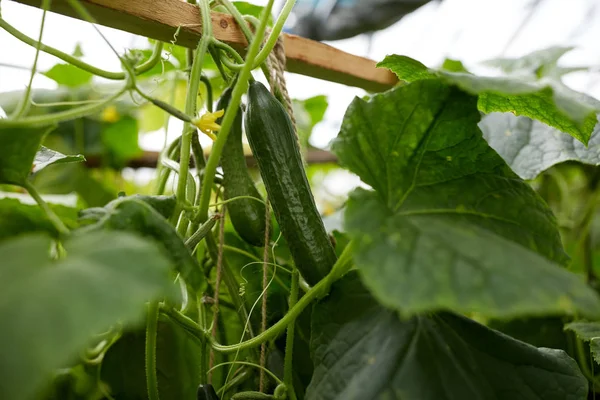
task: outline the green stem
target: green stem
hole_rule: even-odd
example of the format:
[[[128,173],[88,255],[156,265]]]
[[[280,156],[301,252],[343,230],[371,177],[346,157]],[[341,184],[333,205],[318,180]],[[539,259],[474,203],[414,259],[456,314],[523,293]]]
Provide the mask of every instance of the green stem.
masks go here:
[[[209,357],[209,353],[207,344],[207,340],[202,340],[200,348],[201,355],[200,366],[200,382],[203,383],[207,381],[208,373]],[[208,318],[207,313],[206,306],[202,300],[202,295],[198,293],[196,300],[198,310],[199,326],[204,330],[208,330]]]
[[[128,76],[123,72],[112,72],[101,69],[84,62],[77,58],[50,46],[46,45],[27,36],[11,25],[5,20],[0,17],[0,27],[17,39],[33,47],[39,47],[40,51],[54,56],[76,67],[95,75],[111,80],[124,80]],[[162,53],[163,46],[163,42],[157,42],[150,58],[145,62],[134,68],[135,75],[138,75],[146,72],[153,68],[159,61]]]
[[[221,205],[225,205],[232,202],[244,199],[248,199],[260,202],[260,203],[265,204],[265,201],[261,199],[251,196],[241,195],[243,196],[238,196],[230,199],[215,203],[209,204],[209,207],[215,207]]]
[[[179,110],[175,107],[168,103],[159,99],[156,99],[143,93],[137,86],[133,89],[145,99],[169,114],[174,117],[184,122],[192,123],[193,118],[183,112]]]
[[[343,252],[338,259],[331,272],[306,293],[286,314],[282,319],[262,333],[246,341],[233,345],[223,345],[218,343],[211,337],[210,333],[202,330],[191,320],[187,321],[185,316],[181,315],[177,315],[171,310],[167,310],[173,318],[173,320],[181,325],[199,340],[209,340],[213,349],[220,352],[227,353],[231,353],[246,349],[254,348],[269,340],[277,337],[286,329],[288,325],[298,317],[306,307],[314,301],[324,297],[329,292],[331,285],[343,276],[352,266],[352,255],[355,243],[351,241],[345,248]]]
[[[51,0],[42,0],[42,6],[43,12],[40,27],[39,35],[39,39],[37,44],[36,49],[33,65],[31,69],[30,79],[25,91],[24,95],[12,116],[12,117],[16,119],[20,118],[27,113],[30,107],[30,100],[33,81],[37,70],[37,65],[39,57],[40,49],[40,45],[42,38],[44,30],[45,22],[47,11],[50,7],[51,3]]]
[[[69,230],[60,219],[43,199],[31,182],[25,181],[22,186],[24,187],[40,207],[57,230],[61,236],[69,235],[70,231]]]
[[[284,25],[292,9],[295,4],[296,0],[287,0],[267,40],[253,62],[253,69],[257,68],[263,64],[274,47],[280,35]],[[237,60],[237,64],[225,59],[222,60],[227,67],[232,70],[240,70],[243,66],[243,61],[237,52],[229,46],[225,44],[220,44],[219,47],[225,50],[230,54],[234,55],[237,54],[240,59]],[[245,23],[240,26],[244,26],[250,31]]]
[[[215,38],[214,37],[211,44],[218,50],[222,50],[234,58],[237,63],[239,63],[239,68],[240,70],[243,66],[244,60],[238,52],[226,43],[222,42]]]
[[[296,0],[287,0],[265,44],[255,59],[253,64],[253,68],[257,68],[258,66],[263,64],[274,47],[277,41],[285,23],[292,9],[295,4]]]
[[[196,116],[197,99],[203,63],[206,52],[212,36],[212,23],[210,17],[210,9],[206,0],[200,1],[200,9],[202,20],[203,33],[196,50],[188,83],[185,108],[185,113],[188,115]],[[176,193],[178,205],[174,213],[173,218],[174,224],[178,221],[181,210],[181,203],[183,198],[185,200],[187,179],[191,154],[191,140],[195,129],[191,124],[186,123],[183,129],[180,154],[181,173],[179,174]],[[187,223],[181,223],[178,227],[178,233],[184,235],[187,229]]]
[[[233,361],[229,362],[224,362],[217,365],[210,369],[209,372],[214,370],[217,368],[227,365],[242,365],[251,367],[259,369],[263,371],[276,381],[279,384],[283,383],[275,374],[268,369],[257,364],[249,362],[241,361]]]
[[[50,125],[79,118],[98,112],[111,103],[115,101],[127,91],[131,86],[128,84],[118,92],[115,94],[98,103],[88,105],[60,112],[49,114],[26,117],[17,120],[9,119],[0,119],[0,128],[13,128]]]
[[[218,0],[227,10],[231,14],[242,31],[248,42],[248,43],[252,43],[254,40],[254,36],[240,12],[237,9],[229,0]],[[264,21],[265,29],[268,20],[271,13],[272,5],[269,8],[268,4],[263,11],[264,12],[268,6],[268,10],[265,14],[261,14],[261,21]],[[270,73],[266,64],[262,64],[261,68],[269,84],[271,81]],[[256,35],[260,38],[260,42],[262,42],[262,38],[265,30],[259,33],[259,29],[256,30]],[[247,61],[250,60],[250,64],[254,65],[253,64],[254,55],[251,60],[249,56],[250,52],[248,50],[248,54],[246,58]]]
[[[204,84],[207,91],[207,95],[206,106],[208,112],[213,112],[213,94],[212,85],[209,79],[209,78],[204,75],[201,75],[201,82]]]
[[[145,353],[145,363],[146,381],[149,400],[159,400],[159,396],[157,376],[156,359],[157,330],[158,326],[159,303],[155,301],[149,304],[148,308],[146,330]]]
[[[237,312],[241,325],[244,326],[250,317],[244,301],[239,294],[239,285],[234,274],[224,258],[222,261],[222,269],[223,279],[227,287],[229,294]],[[218,246],[212,233],[209,233],[206,237],[206,243],[211,259],[215,260],[215,264],[218,257]],[[252,327],[250,323],[248,326],[248,332],[251,337],[254,336]]]
[[[170,144],[168,148],[164,149],[161,153],[159,157],[159,161],[157,165],[157,172],[158,176],[157,187],[156,193],[160,195],[164,193],[167,181],[170,175],[171,170],[162,165],[162,159],[166,157],[167,158],[173,160],[177,159],[179,150],[180,142],[180,136]]]
[[[296,400],[296,396],[293,387],[293,355],[294,343],[295,323],[295,319],[289,323],[287,330],[284,364],[284,380],[290,400]],[[297,303],[299,291],[299,275],[298,271],[294,266],[292,273],[291,288],[289,302],[289,309],[293,308]]]
[[[234,252],[244,256],[253,260],[258,263],[262,263],[264,261],[255,255],[245,251],[236,247],[227,245],[223,245],[223,249],[226,251]]]
[[[256,33],[256,37],[251,43],[244,68],[241,70],[232,92],[232,96],[222,121],[220,131],[216,141],[214,142],[205,170],[199,207],[198,217],[200,221],[205,221],[208,216],[208,211],[214,177],[218,164],[222,150],[225,144],[240,105],[242,95],[247,91],[248,83],[251,73],[253,61],[257,54],[260,47],[262,37],[266,27],[266,22],[271,11],[274,0],[269,0],[268,5],[264,8],[260,26]]]
[[[228,85],[231,78],[226,72],[220,59],[218,50],[215,47],[212,43],[209,47],[209,52],[215,63],[220,74],[227,84]]]
[[[223,396],[224,399],[228,391],[235,387],[239,385],[249,378],[250,378],[250,372],[244,368],[244,370],[236,375],[228,382],[223,385],[217,392],[219,394]]]

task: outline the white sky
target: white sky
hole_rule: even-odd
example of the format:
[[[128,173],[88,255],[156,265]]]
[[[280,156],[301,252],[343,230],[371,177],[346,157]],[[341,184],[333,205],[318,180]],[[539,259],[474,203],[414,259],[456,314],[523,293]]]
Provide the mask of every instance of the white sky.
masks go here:
[[[600,0],[541,0],[536,13],[520,31],[515,40],[510,41],[527,16],[527,6],[533,0],[443,0],[441,4],[431,3],[405,18],[385,31],[375,34],[371,48],[367,55],[368,42],[365,36],[329,43],[341,49],[378,60],[391,53],[408,55],[430,66],[438,65],[447,57],[459,59],[472,69],[478,61],[500,56],[517,56],[552,45],[575,45],[577,49],[565,56],[565,65],[585,65],[598,67],[600,63],[600,45],[596,42],[600,35]],[[119,62],[91,26],[86,23],[58,15],[49,13],[46,20],[43,42],[70,53],[78,42],[82,44],[85,61],[105,69],[120,70]],[[297,75],[287,74],[288,88],[292,97],[301,99],[320,94],[328,94],[330,106],[323,122],[316,127],[311,141],[322,148],[336,135],[346,107],[355,95],[362,95],[361,90]],[[0,29],[0,92],[23,89],[29,78],[28,70],[33,62],[34,50]],[[37,38],[41,12],[37,9],[2,0],[2,16],[27,35]],[[101,29],[118,51],[128,48],[148,46],[146,39],[108,28]],[[575,74],[566,81],[573,87],[600,98],[600,80],[597,72],[592,74]],[[141,146],[149,150],[158,150],[163,139],[159,131],[142,139]],[[59,60],[41,52],[38,68],[43,71],[48,69]],[[37,74],[34,87],[55,88],[56,84],[49,79]],[[173,121],[171,132],[180,132],[178,121]],[[252,3],[264,5],[267,0],[253,0]],[[5,65],[21,66],[27,69],[21,70]]]

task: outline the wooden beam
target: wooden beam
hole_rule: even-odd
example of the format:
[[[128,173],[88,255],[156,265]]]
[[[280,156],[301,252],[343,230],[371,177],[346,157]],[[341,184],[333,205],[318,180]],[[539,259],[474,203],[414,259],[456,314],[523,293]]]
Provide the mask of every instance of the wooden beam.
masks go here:
[[[176,44],[195,49],[201,34],[201,19],[198,8],[182,0],[80,0],[95,17],[99,24],[166,42],[172,41],[177,28],[181,26]],[[287,59],[286,69],[291,72],[365,89],[374,92],[384,91],[394,86],[397,82],[395,75],[386,69],[377,69],[374,61],[347,53],[325,44],[293,35],[284,34],[284,42]],[[230,15],[218,13],[212,13],[213,34],[216,38],[229,44],[242,51],[247,45],[247,41],[238,26]],[[77,18],[76,14],[64,0],[53,0],[51,11],[68,16]],[[37,7],[41,5],[41,0],[14,0],[21,3]]]
[[[142,155],[127,162],[127,166],[134,169],[141,168],[155,168],[158,161],[159,153],[157,152],[146,151]],[[307,152],[305,159],[306,163],[311,165],[316,164],[324,164],[337,163],[337,159],[335,155],[328,151],[313,149]],[[92,168],[96,168],[102,165],[102,158],[99,156],[86,156],[86,166]],[[245,156],[247,166],[252,167],[256,167],[256,161],[251,154]],[[190,160],[190,165],[193,166],[193,159]]]

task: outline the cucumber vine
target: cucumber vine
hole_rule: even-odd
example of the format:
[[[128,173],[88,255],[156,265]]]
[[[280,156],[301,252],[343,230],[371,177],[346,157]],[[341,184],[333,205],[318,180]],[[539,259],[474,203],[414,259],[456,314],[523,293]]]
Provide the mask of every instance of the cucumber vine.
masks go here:
[[[0,398],[13,400],[88,399],[250,399],[301,400],[382,399],[395,396],[410,399],[584,399],[598,388],[600,317],[595,242],[599,171],[579,153],[566,165],[557,160],[533,181],[526,182],[511,150],[536,134],[546,134],[545,144],[520,148],[535,160],[573,151],[575,139],[585,144],[596,140],[600,102],[571,91],[555,75],[543,76],[567,50],[553,48],[502,63],[508,72],[499,77],[478,77],[454,60],[435,70],[405,56],[391,55],[377,65],[395,73],[402,83],[384,92],[352,100],[331,149],[342,166],[360,177],[365,186],[352,191],[337,214],[343,223],[332,231],[317,208],[298,141],[325,113],[306,107],[296,128],[287,90],[278,74],[283,70],[280,35],[296,1],[287,0],[272,24],[273,0],[258,12],[248,4],[223,0],[187,0],[199,10],[201,35],[195,48],[178,47],[181,25],[166,50],[161,40],[142,53],[120,54],[98,28],[88,1],[64,1],[80,19],[92,24],[119,61],[122,71],[106,71],[44,43],[46,16],[56,4],[43,0],[41,26],[36,39],[23,34],[0,14],[0,29],[36,50],[27,86],[18,96],[0,96],[0,105],[9,117],[0,119],[0,193],[17,192],[0,200],[0,317],[8,326],[0,334]],[[182,122],[181,134],[161,149],[151,187],[141,193],[120,175],[143,123],[166,130],[170,116]],[[46,93],[34,89],[34,77],[44,72],[37,67],[40,51],[53,56],[84,83]],[[214,36],[211,16],[215,11],[230,14],[249,42],[242,52]],[[46,193],[78,193],[75,206],[55,204]],[[101,169],[93,171],[79,163],[99,146]],[[247,167],[241,133],[245,132],[256,166]],[[116,81],[100,99],[102,82],[90,84],[92,77]],[[27,192],[33,202],[25,203],[18,192]]]

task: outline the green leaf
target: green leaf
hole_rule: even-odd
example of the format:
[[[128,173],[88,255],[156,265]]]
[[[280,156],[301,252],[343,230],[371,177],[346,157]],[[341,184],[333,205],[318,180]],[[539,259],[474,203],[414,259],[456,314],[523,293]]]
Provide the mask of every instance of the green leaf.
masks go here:
[[[197,339],[163,315],[160,315],[157,332],[157,346],[156,350],[157,374],[160,399],[195,399],[196,390],[202,379],[200,371],[202,348]],[[127,332],[109,349],[104,358],[102,366],[102,380],[110,386],[110,392],[113,397],[119,399],[147,399],[147,395],[145,371],[145,330]]]
[[[600,322],[595,322],[577,321],[565,325],[565,330],[569,330],[575,332],[575,333],[579,339],[589,342],[591,351],[595,361],[600,364]]]
[[[64,163],[81,162],[85,161],[85,157],[82,155],[65,155],[61,153],[48,148],[42,145],[35,156],[33,164],[32,172],[35,173],[51,165]]]
[[[428,69],[425,65],[418,61],[407,56],[393,55],[388,55],[385,59],[377,64],[377,68],[385,68],[389,69],[396,74],[398,78],[409,83],[425,79],[435,79],[437,76],[433,70]]]
[[[298,134],[301,145],[304,151],[308,147],[309,139],[316,124],[322,121],[328,106],[328,102],[327,97],[323,95],[319,95],[303,100],[294,100],[293,102],[294,114],[296,118]]]
[[[171,286],[168,274],[169,263],[153,244],[128,234],[115,232],[75,236],[64,244],[67,256],[57,261],[51,261],[48,256],[50,251],[50,239],[42,236],[27,236],[0,244],[0,257],[3,261],[0,270],[0,319],[11,328],[0,330],[0,398],[13,400],[30,399],[50,377],[53,370],[64,365],[86,345],[93,334],[101,333],[117,322],[127,324],[140,322],[143,315],[145,302],[163,296]]]
[[[244,1],[234,1],[233,4],[238,10],[242,15],[250,15],[260,19],[261,14],[264,7],[260,6]],[[274,23],[271,15],[269,18],[268,24],[271,25]]]
[[[587,147],[569,135],[539,122],[523,117],[517,117],[509,113],[491,113],[483,118],[479,125],[485,138],[488,142],[522,179],[534,179],[542,172],[557,164],[567,161],[575,161],[587,164],[600,165],[600,124],[596,125]]]
[[[467,92],[478,96],[478,108],[485,113],[496,112],[508,112],[536,119],[571,135],[583,143],[587,143],[598,120],[596,115],[600,110],[600,102],[584,94],[573,91],[558,81],[554,80],[539,80],[526,77],[509,76],[503,77],[482,77],[462,72],[453,72],[442,70],[437,71],[429,69],[421,63],[404,56],[390,55],[377,65],[388,68],[398,75],[399,79],[409,82],[426,79],[432,79],[438,77],[448,84],[455,85]]]
[[[93,75],[90,73],[70,64],[56,64],[44,74],[49,78],[61,85],[69,87],[76,87],[91,82]]]
[[[320,333],[312,336],[311,347],[316,370],[306,395],[307,400],[399,399],[440,400],[575,400],[587,399],[587,381],[581,374],[576,363],[561,350],[538,348],[518,341],[461,316],[443,313],[403,320],[393,311],[380,306],[362,286],[356,274],[352,272],[334,285],[329,297],[315,306],[312,319],[312,331]]]
[[[138,124],[136,119],[131,117],[125,117],[117,122],[109,125],[102,132],[102,141],[111,157],[116,163],[120,164],[132,158],[135,158],[143,153],[138,144]]]
[[[548,207],[529,185],[519,179],[483,139],[477,125],[479,118],[474,97],[434,79],[409,84],[373,97],[367,102],[357,98],[348,107],[340,133],[332,146],[342,165],[359,175],[374,191],[357,189],[350,196],[345,214],[345,230],[357,243],[355,261],[367,286],[383,304],[409,314],[446,309],[462,312],[478,312],[491,317],[507,318],[522,315],[580,311],[587,315],[597,315],[600,310],[600,299],[579,277],[559,267],[569,259],[564,252],[555,219]]]
[[[543,347],[566,350],[569,348],[568,340],[564,330],[564,323],[561,317],[554,316],[550,317],[528,318],[522,318],[505,321],[506,320],[495,320],[489,321],[486,325],[492,329],[497,330],[516,339],[527,343],[537,347]]]
[[[45,213],[36,205],[23,204],[18,199],[4,198],[0,200],[0,241],[26,233],[39,232],[46,232],[57,238],[59,234],[54,225],[48,219]],[[72,229],[78,226],[77,217],[77,209],[60,205],[48,204],[55,213],[65,224],[68,228]]]
[[[51,131],[56,127],[33,128],[0,128],[0,183],[23,185],[31,172],[36,154],[45,135]]]
[[[573,47],[566,47],[555,46],[535,51],[519,58],[499,58],[486,61],[484,64],[494,67],[500,68],[503,72],[509,75],[522,76],[526,76],[535,79],[539,79],[543,77],[548,77],[560,80],[561,75],[583,69],[581,68],[562,68],[558,67],[558,60],[565,54],[573,49]]]
[[[81,43],[77,42],[74,50],[72,54],[75,57],[80,58],[84,56],[83,50],[81,46]]]
[[[442,65],[442,69],[452,72],[460,72],[467,73],[469,72],[464,65],[460,61],[451,59],[446,59]]]
[[[146,196],[131,196],[129,197],[121,197],[112,201],[104,207],[104,213],[99,209],[88,209],[81,212],[82,218],[90,220],[97,220],[97,222],[81,229],[89,231],[123,231],[135,233],[155,240],[160,243],[163,253],[171,260],[171,264],[184,280],[197,292],[204,290],[206,282],[201,270],[196,261],[189,251],[173,226],[161,214],[173,205],[173,198],[168,197],[163,199]]]

